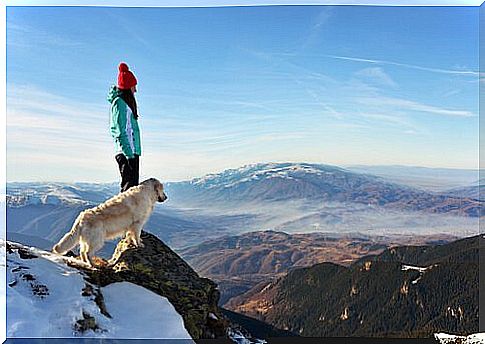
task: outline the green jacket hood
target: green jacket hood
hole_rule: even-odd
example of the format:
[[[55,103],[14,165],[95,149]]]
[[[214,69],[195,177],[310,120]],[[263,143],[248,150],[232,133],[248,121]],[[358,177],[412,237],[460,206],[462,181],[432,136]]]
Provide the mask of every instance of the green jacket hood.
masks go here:
[[[111,103],[118,97],[121,95],[121,91],[119,90],[117,86],[113,85],[112,85],[108,93],[107,97],[107,101]]]

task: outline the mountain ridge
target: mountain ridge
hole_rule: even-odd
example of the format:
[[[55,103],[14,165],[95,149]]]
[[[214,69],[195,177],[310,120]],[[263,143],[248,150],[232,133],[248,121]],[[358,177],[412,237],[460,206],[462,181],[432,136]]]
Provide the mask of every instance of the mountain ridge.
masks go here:
[[[195,178],[189,181],[176,183],[167,183],[167,189],[175,194],[175,199],[179,200],[183,198],[201,202],[217,202],[240,201],[249,202],[262,201],[266,202],[297,199],[318,200],[328,202],[347,202],[397,209],[435,213],[444,213],[474,217],[481,216],[485,213],[482,209],[478,200],[434,193],[389,181],[381,177],[354,172],[335,166],[320,164],[298,163],[261,163],[243,166],[237,169],[230,169],[214,174],[209,174],[200,178]]]
[[[259,285],[240,297],[232,299],[225,307],[234,311],[258,318],[275,326],[305,336],[371,336],[426,337],[438,332],[469,334],[478,332],[478,252],[485,239],[481,236],[474,236],[443,245],[398,247],[390,248],[380,254],[365,257],[347,267],[328,262],[291,270],[287,275],[265,286]]]
[[[235,296],[249,290],[259,283],[268,283],[278,277],[282,277],[291,269],[308,266],[327,261],[347,266],[364,256],[380,253],[386,249],[397,244],[423,244],[433,242],[449,242],[457,238],[443,235],[435,236],[420,236],[398,237],[374,236],[355,233],[310,233],[292,234],[271,230],[244,233],[240,235],[224,236],[220,238],[209,240],[197,245],[177,250],[180,255],[201,275],[209,278],[218,283],[221,294],[220,301],[222,305]]]

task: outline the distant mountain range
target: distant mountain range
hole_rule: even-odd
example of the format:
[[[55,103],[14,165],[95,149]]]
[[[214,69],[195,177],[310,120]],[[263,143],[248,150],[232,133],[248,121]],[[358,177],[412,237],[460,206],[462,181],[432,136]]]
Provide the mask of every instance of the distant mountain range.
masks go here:
[[[95,205],[86,201],[86,203],[61,203],[56,205],[50,204],[27,204],[23,206],[13,206],[7,205],[7,236],[8,240],[16,241],[48,250],[70,229],[79,213],[84,210]],[[155,210],[146,225],[145,229],[159,236],[173,247],[180,247],[200,243],[202,232],[205,239],[217,237],[224,234],[225,227],[216,223],[216,219],[209,217],[182,212],[162,206]],[[108,255],[113,249],[113,243],[108,242],[101,254]]]
[[[484,244],[482,236],[475,236],[443,245],[429,246],[406,246],[390,248],[380,254],[362,258],[348,267],[332,263],[317,264],[307,268],[292,269],[286,276],[268,284],[262,283],[239,297],[231,300],[225,307],[234,311],[258,318],[279,328],[305,336],[363,336],[428,337],[437,332],[468,334],[478,332],[479,247]]]
[[[307,267],[318,263],[329,262],[347,266],[366,255],[380,253],[389,247],[398,244],[413,244],[442,243],[451,241],[457,238],[444,235],[432,236],[419,236],[397,237],[371,236],[356,233],[352,234],[322,233],[290,234],[270,230],[266,231],[250,232],[235,236],[227,236],[206,241],[201,244],[177,251],[200,275],[207,277],[217,282],[221,293],[220,301],[222,305],[235,296],[242,294],[261,282],[268,282],[284,275],[291,269],[298,267]]]
[[[377,176],[353,172],[342,168],[327,165],[300,163],[269,163],[244,166],[240,168],[227,170],[216,174],[211,174],[185,182],[169,183],[166,188],[174,194],[175,200],[194,204],[210,202],[244,202],[304,200],[308,201],[339,202],[353,203],[409,211],[422,211],[440,214],[444,213],[456,215],[476,217],[481,216],[485,213],[481,206],[481,202],[475,199],[458,197],[430,192],[392,182]]]
[[[485,179],[480,179],[480,180],[468,186],[455,188],[448,190],[444,193],[454,196],[454,197],[469,198],[485,201]]]
[[[183,182],[165,183],[169,200],[156,208],[144,229],[158,236],[179,253],[202,275],[216,281],[222,293],[220,302],[231,309],[263,320],[280,329],[307,336],[376,335],[419,336],[441,331],[464,333],[475,330],[475,274],[478,268],[469,258],[476,246],[474,239],[442,246],[388,249],[396,245],[442,244],[477,233],[479,217],[485,215],[476,185],[467,185],[435,192],[401,184],[394,180],[328,165],[297,163],[269,163],[244,166]],[[100,203],[118,192],[118,184],[62,183],[7,183],[7,238],[48,250],[69,229],[79,212]],[[114,243],[107,243],[100,255],[106,257],[113,252]],[[255,328],[273,331],[271,327],[255,322]],[[241,316],[240,322],[251,321]]]
[[[183,182],[166,183],[167,191],[175,203],[198,204],[210,201],[217,202],[243,202],[247,203],[297,200],[352,203],[403,210],[432,212],[475,217],[483,215],[480,202],[478,185],[465,185],[439,193],[435,193],[396,183],[377,176],[355,172],[331,165],[298,163],[261,163],[228,170]],[[28,205],[95,205],[118,193],[118,185],[114,183],[105,184],[87,183],[7,183],[7,206],[12,207],[20,207]]]
[[[157,206],[145,229],[158,235],[175,249],[197,244],[207,239],[215,239],[221,236],[270,229],[291,233],[312,232],[363,232],[375,235],[393,233],[421,235],[443,233],[462,236],[475,232],[479,215],[483,215],[482,202],[470,197],[460,197],[460,190],[453,190],[446,194],[438,194],[390,182],[383,178],[354,172],[334,166],[311,164],[282,163],[278,164],[256,164],[209,175],[189,181],[172,183],[165,183],[170,200]],[[7,235],[12,240],[20,240],[14,233],[19,233],[26,244],[31,244],[46,249],[68,231],[79,212],[100,203],[118,192],[118,183],[101,184],[91,183],[7,183]]]
[[[6,199],[8,207],[20,207],[28,205],[57,205],[61,204],[72,205],[94,205],[102,202],[119,192],[119,186],[114,183],[101,184],[93,183],[48,183],[34,182],[32,183],[22,182],[7,183],[7,194]]]
[[[414,166],[392,165],[348,165],[344,167],[353,172],[369,174],[381,177],[394,182],[436,192],[442,192],[451,189],[476,184],[480,176],[480,171],[472,169],[436,168]],[[481,172],[485,172],[483,169]]]

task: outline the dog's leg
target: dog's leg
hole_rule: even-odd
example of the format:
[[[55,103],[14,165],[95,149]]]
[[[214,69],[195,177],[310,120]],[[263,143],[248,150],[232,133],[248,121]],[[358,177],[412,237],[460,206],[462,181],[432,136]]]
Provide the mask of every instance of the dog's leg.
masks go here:
[[[105,237],[104,236],[99,228],[93,227],[93,231],[90,233],[88,249],[86,253],[87,254],[87,258],[92,267],[95,267],[96,265],[93,259],[94,256],[96,252],[100,250],[104,245],[104,241]]]
[[[133,227],[131,227],[126,230],[126,232],[125,239],[128,245],[132,245],[136,247],[137,247],[137,244],[134,232]]]
[[[142,248],[145,246],[142,242],[141,237],[141,232],[143,224],[134,223],[134,235],[135,241],[137,242],[136,246]]]
[[[92,265],[90,261],[87,253],[86,252],[82,252],[84,253],[81,253],[81,261],[89,265]]]
[[[128,233],[131,243],[136,247],[138,247],[138,243],[136,239],[135,229],[134,231],[134,229],[130,229],[130,231]]]
[[[89,249],[89,247],[85,242],[81,241],[80,244],[80,255],[81,261],[89,265],[93,266],[93,265],[90,260],[88,253]]]
[[[127,237],[129,237],[129,241],[136,247],[143,247],[145,246],[141,243],[140,234],[139,225],[138,223],[134,223],[127,231]]]
[[[94,253],[90,252],[87,253],[87,258],[89,262],[89,264],[92,265],[90,266],[94,268],[95,267],[95,263],[93,259]]]

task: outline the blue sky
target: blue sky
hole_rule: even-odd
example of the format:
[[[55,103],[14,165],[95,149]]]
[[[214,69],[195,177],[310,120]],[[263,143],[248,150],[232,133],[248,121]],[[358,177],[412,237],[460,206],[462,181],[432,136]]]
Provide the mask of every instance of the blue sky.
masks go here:
[[[109,129],[109,105],[105,99],[109,86],[116,81],[118,62],[126,61],[138,78],[138,99],[143,150],[141,169],[142,178],[155,176],[165,180],[181,180],[249,163],[273,161],[302,161],[340,165],[357,164],[380,165],[394,164],[460,168],[478,168],[478,7],[267,6],[263,7],[184,8],[7,7],[7,181],[115,181],[118,176]]]

